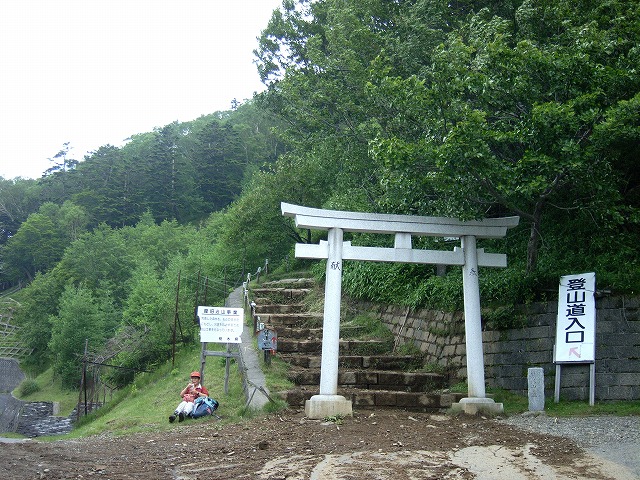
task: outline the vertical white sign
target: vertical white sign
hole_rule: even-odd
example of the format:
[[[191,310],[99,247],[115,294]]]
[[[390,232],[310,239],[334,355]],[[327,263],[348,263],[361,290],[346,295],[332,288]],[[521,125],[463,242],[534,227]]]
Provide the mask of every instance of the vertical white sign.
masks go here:
[[[244,322],[244,308],[198,306],[197,310],[200,326],[200,342],[223,343],[242,343],[241,338]]]
[[[560,279],[554,360],[555,363],[591,363],[595,361],[595,272],[563,276]]]

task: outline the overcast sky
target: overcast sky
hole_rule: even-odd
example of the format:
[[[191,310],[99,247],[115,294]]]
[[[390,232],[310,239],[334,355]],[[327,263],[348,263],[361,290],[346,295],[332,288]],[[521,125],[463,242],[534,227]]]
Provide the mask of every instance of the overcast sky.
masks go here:
[[[70,141],[70,158],[82,160],[85,154],[107,144],[120,146],[125,138],[137,133],[147,132],[175,121],[188,121],[219,110],[229,110],[233,99],[244,101],[263,88],[258,78],[252,52],[257,46],[256,38],[266,26],[273,10],[281,4],[281,0],[0,0],[0,176],[37,178],[52,164],[48,161]]]

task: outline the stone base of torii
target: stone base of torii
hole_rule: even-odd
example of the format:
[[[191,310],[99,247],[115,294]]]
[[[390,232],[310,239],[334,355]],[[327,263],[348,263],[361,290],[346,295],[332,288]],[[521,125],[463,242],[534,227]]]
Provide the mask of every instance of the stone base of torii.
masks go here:
[[[315,245],[307,244],[296,244],[295,255],[299,258],[327,259],[326,274],[320,385],[320,392],[305,403],[305,413],[308,418],[317,419],[341,415],[352,415],[352,402],[337,394],[340,324],[341,283],[343,260],[353,260],[453,265],[460,265],[463,269],[463,276],[468,395],[452,406],[452,410],[472,414],[498,414],[503,412],[503,405],[486,397],[485,386],[478,274],[478,266],[506,267],[506,255],[487,253],[476,247],[476,238],[501,238],[505,236],[507,229],[518,225],[519,217],[494,218],[477,221],[463,221],[440,217],[425,217],[338,211],[311,208],[283,203],[281,207],[283,215],[293,217],[297,228],[328,230],[328,240]],[[343,232],[358,232],[395,234],[394,248],[352,246],[350,242],[343,241]],[[418,250],[412,248],[412,236],[436,236],[450,238],[460,238],[461,246],[453,251]]]

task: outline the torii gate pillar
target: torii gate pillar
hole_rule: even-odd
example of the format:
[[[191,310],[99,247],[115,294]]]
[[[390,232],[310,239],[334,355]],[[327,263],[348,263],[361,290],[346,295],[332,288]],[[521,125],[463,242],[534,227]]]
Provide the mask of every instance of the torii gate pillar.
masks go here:
[[[462,411],[469,414],[475,414],[480,412],[498,414],[503,413],[503,404],[495,403],[493,399],[486,398],[482,336],[478,269],[476,240],[475,236],[462,236],[461,243],[464,257],[463,274],[465,338],[468,393],[468,397],[462,398],[459,403],[452,405],[452,411]]]
[[[305,413],[308,418],[319,419],[340,415],[352,415],[352,402],[344,397],[337,394],[339,349],[341,297],[343,232],[341,228],[331,228],[328,232],[328,255],[326,267],[322,348],[320,386],[319,395],[315,395],[305,402]]]
[[[505,236],[507,229],[517,225],[520,217],[511,217],[473,221],[463,221],[440,217],[423,217],[324,210],[282,203],[282,215],[295,217],[296,226],[300,228],[314,228],[328,231],[328,241],[321,241],[318,245],[296,244],[296,258],[327,259],[320,386],[319,394],[311,397],[305,404],[305,412],[308,418],[320,419],[330,416],[352,414],[352,402],[337,394],[338,374],[341,288],[343,260],[356,260],[447,265],[459,265],[463,267],[463,276],[468,396],[452,406],[453,410],[473,414],[481,412],[490,413],[502,413],[504,405],[496,403],[485,395],[485,385],[478,273],[478,266],[506,267],[506,255],[489,253],[476,247],[476,238],[501,238]],[[394,248],[352,246],[350,242],[343,241],[344,231],[395,234]],[[412,249],[412,238],[413,235],[461,238],[461,248],[455,248],[453,252]]]

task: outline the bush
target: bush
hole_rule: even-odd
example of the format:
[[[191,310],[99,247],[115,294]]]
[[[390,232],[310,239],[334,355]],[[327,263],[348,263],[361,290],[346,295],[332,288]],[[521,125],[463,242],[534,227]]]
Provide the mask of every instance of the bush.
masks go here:
[[[19,387],[19,393],[21,397],[26,397],[41,390],[38,383],[34,380],[26,379],[21,384]]]

